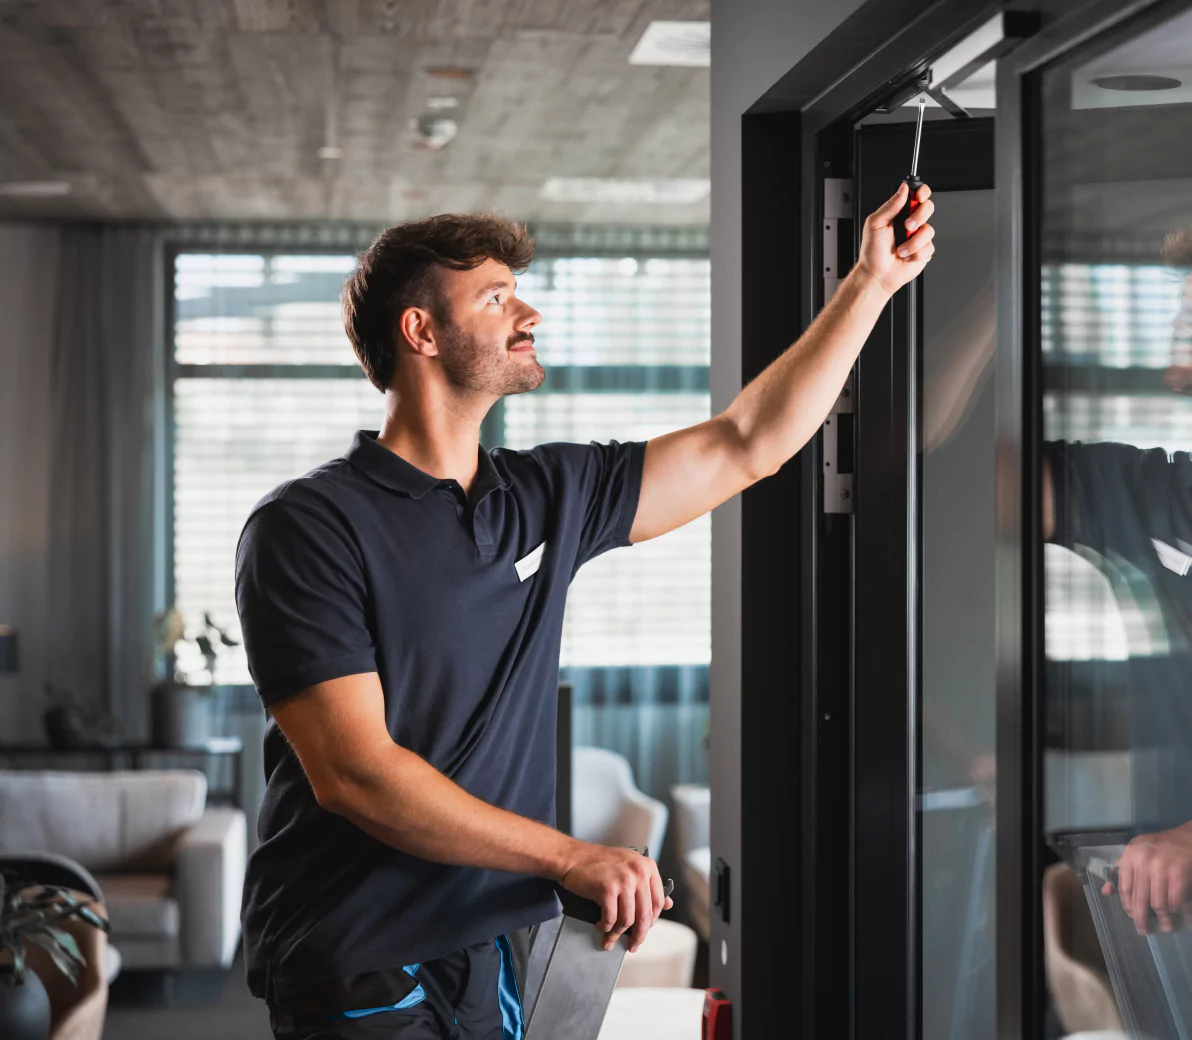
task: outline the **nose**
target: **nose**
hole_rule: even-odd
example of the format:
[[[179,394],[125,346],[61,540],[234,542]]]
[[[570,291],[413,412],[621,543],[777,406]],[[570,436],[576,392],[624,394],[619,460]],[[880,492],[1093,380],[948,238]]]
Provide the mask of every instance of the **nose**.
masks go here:
[[[528,331],[534,328],[541,322],[542,318],[541,314],[527,304],[522,303],[524,313],[519,320],[516,326],[518,330]]]

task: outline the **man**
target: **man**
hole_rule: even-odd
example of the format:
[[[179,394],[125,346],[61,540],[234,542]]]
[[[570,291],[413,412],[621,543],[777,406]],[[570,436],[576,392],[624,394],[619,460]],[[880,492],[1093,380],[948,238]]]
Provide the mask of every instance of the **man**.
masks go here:
[[[547,445],[525,452],[479,448],[480,421],[501,396],[537,389],[545,376],[532,345],[540,314],[516,297],[514,273],[528,266],[533,251],[522,227],[488,216],[442,216],[389,229],[365,252],[342,294],[346,329],[368,378],[386,395],[386,415],[379,433],[359,432],[348,454],[270,492],[248,519],[237,554],[237,598],[251,671],[272,719],[266,737],[267,788],[244,892],[244,931],[249,988],[269,1002],[275,1037],[520,1038],[523,1026],[509,934],[557,915],[556,884],[601,904],[608,948],[626,931],[633,951],[668,905],[655,864],[635,851],[583,843],[553,830],[555,706],[562,618],[567,587],[581,564],[609,549],[654,538],[696,518],[777,469],[803,446],[824,420],[869,332],[893,292],[919,274],[934,252],[927,187],[903,245],[896,244],[894,226],[909,197],[905,186],[866,222],[859,262],[810,329],[717,417],[643,444]]]
[[[1044,443],[1042,525],[1044,538],[1069,548],[1089,548],[1123,602],[1153,607],[1148,646],[1131,651],[1128,664],[1131,683],[1129,703],[1130,745],[1137,761],[1132,776],[1136,834],[1119,860],[1117,894],[1140,935],[1157,929],[1167,933],[1192,922],[1192,699],[1187,690],[1192,657],[1192,457],[1186,452],[1119,444],[1056,441]],[[1172,323],[1174,364],[1164,372],[1164,386],[1177,393],[1192,394],[1192,367],[1186,363],[1192,326],[1192,275],[1185,275],[1178,312]],[[1168,234],[1162,255],[1165,262],[1184,271],[1192,267],[1192,230]],[[1115,887],[1107,882],[1102,892],[1110,896]]]

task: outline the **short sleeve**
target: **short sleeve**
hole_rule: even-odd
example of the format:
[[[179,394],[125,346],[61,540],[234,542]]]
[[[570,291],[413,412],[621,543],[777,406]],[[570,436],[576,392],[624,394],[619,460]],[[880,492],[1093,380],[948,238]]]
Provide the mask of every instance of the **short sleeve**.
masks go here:
[[[622,443],[611,441],[606,444],[592,442],[586,445],[562,443],[545,444],[533,450],[559,475],[558,493],[576,501],[582,518],[576,567],[611,549],[627,546],[637,510],[641,487],[646,442]]]
[[[1118,443],[1085,443],[1056,441],[1044,444],[1044,454],[1051,470],[1055,509],[1054,542],[1070,548],[1078,543],[1101,554],[1113,552],[1144,570],[1155,561],[1154,538],[1173,546],[1192,543],[1192,462],[1184,451],[1169,457],[1164,448],[1144,449]]]
[[[255,509],[242,532],[236,555],[236,598],[250,672],[266,706],[318,683],[343,676],[376,671],[374,642],[366,621],[366,588],[361,557],[347,530],[313,506],[278,498]]]

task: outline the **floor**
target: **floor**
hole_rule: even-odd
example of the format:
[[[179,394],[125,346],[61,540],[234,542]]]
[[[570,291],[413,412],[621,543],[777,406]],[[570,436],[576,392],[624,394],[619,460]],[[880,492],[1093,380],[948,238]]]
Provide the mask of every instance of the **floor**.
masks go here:
[[[180,972],[173,975],[156,972],[123,972],[112,987],[103,1040],[272,1040],[266,1006],[247,991],[242,963],[238,957],[228,972]],[[701,941],[692,985],[701,988],[707,985],[708,965],[708,946]]]
[[[123,972],[112,987],[103,1040],[272,1040],[266,1006],[247,991],[242,963],[238,959],[227,972],[180,972],[171,979],[167,973]]]

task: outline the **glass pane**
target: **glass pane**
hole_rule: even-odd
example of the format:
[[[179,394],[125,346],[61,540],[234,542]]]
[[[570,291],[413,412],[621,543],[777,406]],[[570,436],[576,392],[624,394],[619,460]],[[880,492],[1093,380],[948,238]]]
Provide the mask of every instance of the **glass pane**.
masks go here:
[[[559,365],[708,365],[710,356],[710,263],[709,259],[635,258],[576,258],[537,259],[519,279],[518,294],[541,312],[545,320],[535,334],[542,361],[547,368]]]
[[[1187,450],[1192,443],[1192,323],[1192,150],[1185,146],[1192,128],[1192,12],[1160,24],[1119,31],[1042,74],[1043,205],[1041,290],[1044,397],[1044,770],[1045,832],[1052,854],[1042,882],[1053,1031],[1110,1030],[1162,1040],[1192,1037],[1192,917],[1184,917],[1192,890],[1192,472]]]
[[[563,666],[660,665],[707,664],[710,660],[710,516],[705,516],[663,537],[599,557],[581,569],[571,587],[564,622],[562,657]],[[707,420],[711,401],[705,394],[644,394],[523,395],[505,400],[506,444],[521,449],[549,441],[644,440]]]
[[[356,366],[356,358],[344,332],[338,299],[342,284],[356,264],[352,255],[240,255],[183,253],[175,261],[175,359],[181,364],[340,364]]]
[[[357,429],[375,428],[382,413],[382,397],[362,375],[352,379],[232,379],[180,378],[174,382],[175,437],[174,446],[174,565],[176,606],[192,627],[209,611],[216,623],[239,634],[233,587],[235,546],[251,507],[272,488],[346,452]],[[215,681],[221,683],[250,683],[242,646],[224,652],[217,661]],[[197,682],[206,682],[204,661],[192,641],[178,645],[179,667]]]
[[[995,400],[990,368],[994,342],[993,268],[994,204],[993,191],[937,192],[933,225],[948,244],[948,261],[924,271],[923,297],[922,626],[921,763],[920,817],[921,835],[922,1037],[926,1040],[992,1040],[996,1032],[994,899],[995,879],[993,788],[995,741],[994,572],[994,470]]]

